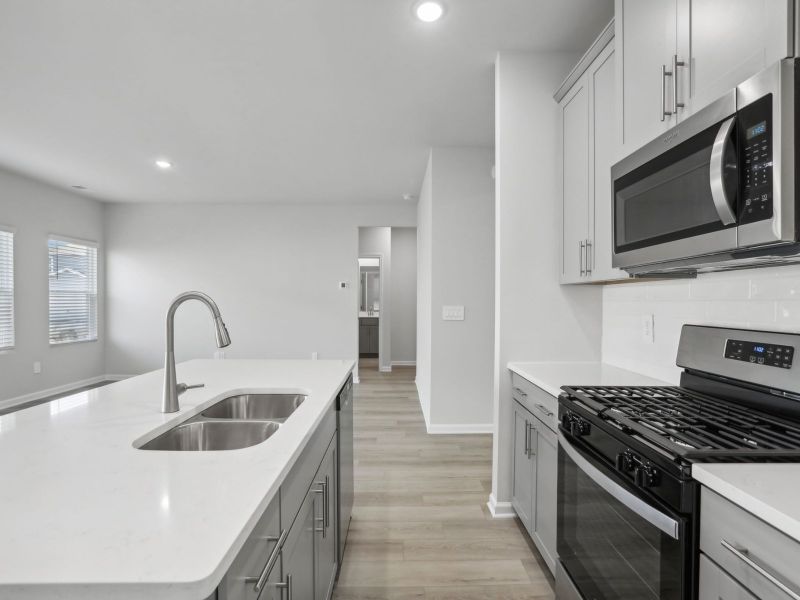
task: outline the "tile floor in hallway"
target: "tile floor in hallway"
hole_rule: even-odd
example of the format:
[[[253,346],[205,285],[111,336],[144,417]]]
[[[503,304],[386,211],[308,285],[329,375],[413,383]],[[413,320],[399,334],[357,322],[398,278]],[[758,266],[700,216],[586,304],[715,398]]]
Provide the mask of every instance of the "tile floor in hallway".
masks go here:
[[[515,520],[491,520],[486,505],[491,483],[491,435],[427,435],[416,390],[413,367],[395,367],[392,373],[379,373],[374,360],[361,360],[360,383],[355,390],[355,503],[348,542],[335,595],[337,600],[478,600],[553,600],[552,578]]]

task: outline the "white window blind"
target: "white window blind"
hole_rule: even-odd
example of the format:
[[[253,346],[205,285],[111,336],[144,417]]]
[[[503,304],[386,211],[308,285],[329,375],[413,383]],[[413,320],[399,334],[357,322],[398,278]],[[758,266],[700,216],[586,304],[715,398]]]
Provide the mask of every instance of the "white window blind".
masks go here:
[[[49,253],[49,336],[51,344],[97,340],[97,247],[61,239],[51,238],[48,243]]]
[[[14,233],[0,229],[0,349],[13,348],[15,343],[14,318]]]

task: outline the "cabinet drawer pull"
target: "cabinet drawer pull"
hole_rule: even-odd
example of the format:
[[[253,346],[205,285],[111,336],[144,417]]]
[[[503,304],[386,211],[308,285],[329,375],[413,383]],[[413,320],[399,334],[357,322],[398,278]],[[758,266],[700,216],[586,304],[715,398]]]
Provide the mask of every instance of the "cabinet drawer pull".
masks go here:
[[[532,433],[534,429],[533,424],[525,422],[527,426],[528,432],[528,441],[529,439],[527,455],[529,459],[530,458],[535,455],[532,446],[533,438]]]
[[[254,588],[255,592],[260,593],[263,588],[278,557],[279,556],[288,533],[288,530],[282,530],[279,538],[271,537],[267,537],[267,541],[275,542],[275,546],[270,554],[265,566],[259,577],[249,577],[245,578],[245,583],[255,583]]]
[[[525,429],[524,452],[526,456],[529,456],[530,436],[530,432],[529,423],[527,419],[525,421]]]
[[[549,417],[552,417],[554,413],[548,409],[542,404],[537,404],[539,403],[535,404],[535,407]]]
[[[677,114],[679,108],[684,108],[686,103],[679,102],[678,71],[678,67],[683,67],[687,65],[683,60],[679,60],[677,55],[673,55],[672,67],[673,93],[673,113]]]
[[[287,593],[287,600],[292,600],[292,574],[287,574],[284,581],[274,585],[281,590],[286,589]]]
[[[757,562],[755,558],[750,555],[749,551],[745,548],[735,546],[726,540],[722,538],[721,545],[741,561],[765,578],[794,600],[800,600],[800,594],[791,588],[785,583],[779,579],[779,577],[769,572],[768,568]]]
[[[315,482],[320,487],[322,488],[314,491],[318,494],[323,494],[323,512],[324,526],[326,529],[330,526],[329,520],[329,477],[330,476],[326,475],[324,481]]]
[[[518,387],[514,387],[513,389],[516,393],[525,398],[527,398],[527,393],[525,393],[522,389]]]

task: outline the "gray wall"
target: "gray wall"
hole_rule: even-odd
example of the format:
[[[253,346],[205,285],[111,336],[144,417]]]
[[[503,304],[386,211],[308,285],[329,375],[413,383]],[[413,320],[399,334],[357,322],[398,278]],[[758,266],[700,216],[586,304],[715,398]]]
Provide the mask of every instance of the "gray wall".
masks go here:
[[[509,502],[511,493],[512,427],[510,380],[507,363],[511,361],[578,361],[599,359],[601,339],[601,288],[597,286],[559,286],[559,220],[557,199],[561,193],[559,155],[552,149],[560,147],[558,108],[551,95],[569,71],[577,57],[570,54],[532,54],[500,53],[496,62],[496,125],[496,273],[495,286],[496,300],[493,480],[492,502]],[[502,507],[510,512],[510,503]]]
[[[391,233],[392,276],[391,285],[391,356],[392,364],[407,365],[416,361],[417,261],[417,228],[393,227]]]
[[[120,373],[137,373],[160,368],[163,355],[165,307],[180,290],[199,289],[208,293],[218,302],[234,342],[226,351],[227,357],[308,358],[317,351],[320,359],[358,357],[358,227],[384,225],[415,226],[416,216],[414,206],[240,204],[236,205],[116,204],[106,207],[107,268],[108,370]],[[186,303],[177,314],[176,355],[178,361],[196,357],[208,357],[214,354],[213,331],[206,309],[197,303]],[[338,281],[348,281],[351,287],[341,291]]]
[[[428,428],[433,432],[490,431],[492,416],[492,385],[494,306],[494,188],[491,176],[493,153],[490,148],[433,148],[426,178],[430,183],[421,191],[418,221],[420,230],[420,285],[424,292],[421,302],[428,304],[423,318],[421,309],[418,321],[418,336],[422,344],[429,344],[430,362],[422,367],[425,374],[420,393],[423,410],[427,410]],[[461,305],[465,307],[465,321],[443,321],[442,308],[446,305]],[[430,377],[430,391],[425,389]],[[425,336],[430,328],[430,340]]]
[[[105,338],[103,327],[103,264],[104,252],[102,204],[18,175],[0,171],[0,223],[15,228],[15,315],[16,349],[0,352],[0,401],[104,375]],[[98,242],[98,288],[99,322],[98,341],[50,347],[48,324],[48,259],[47,240],[50,233]],[[42,374],[33,373],[33,361],[42,361]]]

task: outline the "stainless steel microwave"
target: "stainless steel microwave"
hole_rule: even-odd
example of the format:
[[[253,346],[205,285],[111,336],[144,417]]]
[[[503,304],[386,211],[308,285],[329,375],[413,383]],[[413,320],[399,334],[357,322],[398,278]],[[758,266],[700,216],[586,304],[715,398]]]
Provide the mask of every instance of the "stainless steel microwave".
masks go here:
[[[613,197],[613,265],[636,275],[728,269],[800,261],[798,191],[796,174],[798,133],[798,94],[800,59],[785,59],[760,72],[612,167]]]

